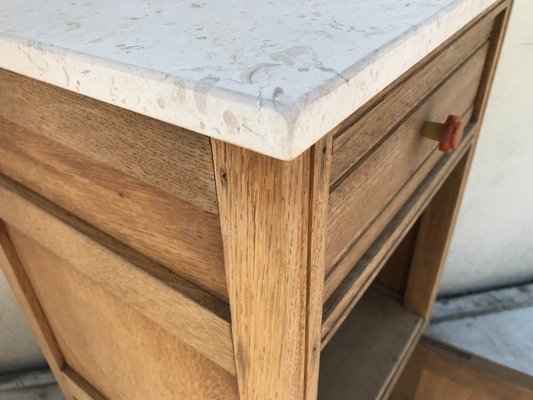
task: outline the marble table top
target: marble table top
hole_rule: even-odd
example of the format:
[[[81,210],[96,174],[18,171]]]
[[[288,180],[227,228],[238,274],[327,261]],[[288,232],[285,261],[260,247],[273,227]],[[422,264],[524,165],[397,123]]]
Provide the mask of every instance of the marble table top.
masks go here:
[[[0,67],[127,109],[280,159],[292,159],[307,149],[344,119],[467,23],[493,4],[496,0],[228,0],[0,0]]]

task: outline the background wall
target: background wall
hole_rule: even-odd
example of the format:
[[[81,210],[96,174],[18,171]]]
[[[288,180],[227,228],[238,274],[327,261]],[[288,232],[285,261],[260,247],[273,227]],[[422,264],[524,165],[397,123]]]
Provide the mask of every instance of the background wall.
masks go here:
[[[512,16],[478,145],[441,286],[441,294],[457,294],[529,281],[533,281],[533,0],[515,0]]]
[[[451,249],[447,267],[442,284],[442,294],[454,294],[533,280],[533,0],[515,0],[515,6],[486,117],[476,156]],[[3,276],[0,272],[0,373],[43,364],[44,360]]]
[[[10,288],[2,272],[0,270],[0,374],[33,367],[40,366],[45,364],[44,358],[38,347],[26,322]]]

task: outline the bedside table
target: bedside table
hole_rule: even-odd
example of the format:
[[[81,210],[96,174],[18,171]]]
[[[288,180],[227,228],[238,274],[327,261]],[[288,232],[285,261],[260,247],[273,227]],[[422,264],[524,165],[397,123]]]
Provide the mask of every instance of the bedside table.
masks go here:
[[[36,0],[15,5],[0,1],[6,30],[0,37],[0,152],[0,263],[67,399],[371,399],[387,397],[429,320],[509,16],[511,1],[409,1],[400,8],[383,0],[352,5],[340,0],[298,12],[295,4],[180,4],[166,9],[153,0],[127,7],[94,1],[67,6],[55,1],[42,11]],[[32,21],[26,7],[40,13],[39,21]]]

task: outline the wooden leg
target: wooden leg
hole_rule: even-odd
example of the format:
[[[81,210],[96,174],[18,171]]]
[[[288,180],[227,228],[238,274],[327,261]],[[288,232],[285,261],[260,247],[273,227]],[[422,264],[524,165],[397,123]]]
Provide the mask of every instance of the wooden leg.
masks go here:
[[[7,228],[4,222],[0,220],[0,265],[15,295],[25,314],[30,326],[51,369],[67,400],[73,400],[70,390],[61,370],[65,363],[63,355],[27,276],[21,263],[17,253],[9,237]]]
[[[469,166],[472,152],[472,148],[458,164],[439,190],[420,218],[420,222],[404,299],[404,303],[407,308],[423,317],[425,321],[429,320],[433,303],[437,293],[453,230],[466,180],[467,171]]]
[[[277,160],[221,142],[213,140],[212,145],[224,247],[226,275],[228,284],[237,375],[241,400],[288,399],[316,399],[320,350],[324,269],[324,236],[332,137],[328,137],[295,160],[286,162]]]

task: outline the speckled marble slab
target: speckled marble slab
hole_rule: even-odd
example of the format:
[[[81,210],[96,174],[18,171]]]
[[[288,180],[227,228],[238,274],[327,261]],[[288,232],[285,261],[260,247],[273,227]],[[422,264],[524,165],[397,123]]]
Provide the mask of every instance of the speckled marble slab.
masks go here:
[[[0,0],[0,67],[182,127],[281,159],[290,159],[299,155],[344,119],[497,0],[317,0],[311,1],[271,0],[267,1],[247,0]]]

